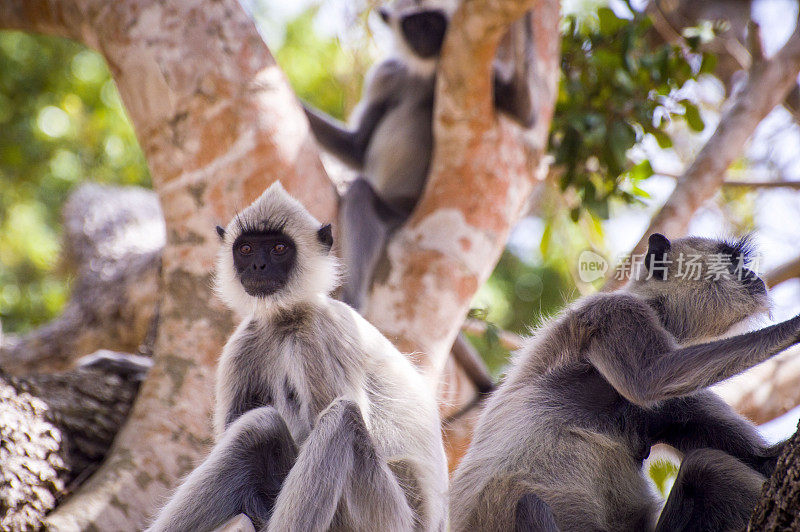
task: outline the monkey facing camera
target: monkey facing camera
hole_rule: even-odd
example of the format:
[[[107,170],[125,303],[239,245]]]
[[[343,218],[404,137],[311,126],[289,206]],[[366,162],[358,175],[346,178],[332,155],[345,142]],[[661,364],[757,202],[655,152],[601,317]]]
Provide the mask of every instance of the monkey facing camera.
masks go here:
[[[454,474],[450,499],[451,530],[624,531],[744,530],[766,479],[772,472],[784,443],[768,446],[751,423],[736,413],[708,387],[743,371],[800,342],[800,315],[775,325],[741,334],[734,333],[768,309],[769,299],[763,281],[747,266],[753,251],[747,239],[731,242],[694,237],[671,241],[659,234],[652,234],[645,259],[622,290],[583,297],[533,335],[515,357],[505,380],[488,402],[476,428],[470,449]],[[643,461],[655,443],[668,444],[684,456],[663,511],[642,472]]]
[[[216,270],[217,294],[244,319],[224,347],[218,368],[214,419],[216,443],[205,461],[188,476],[156,518],[151,531],[188,531],[213,530],[240,513],[246,514],[258,529],[269,530],[335,530],[441,531],[446,525],[447,469],[435,397],[409,360],[352,308],[329,297],[337,279],[337,261],[330,252],[333,243],[331,225],[322,225],[277,183],[223,228],[216,228],[222,243]]]

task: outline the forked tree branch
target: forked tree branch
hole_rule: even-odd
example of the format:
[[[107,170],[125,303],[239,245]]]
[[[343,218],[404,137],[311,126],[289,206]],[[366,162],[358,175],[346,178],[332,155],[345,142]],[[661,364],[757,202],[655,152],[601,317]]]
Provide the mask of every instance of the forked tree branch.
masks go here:
[[[722,184],[727,169],[743,152],[748,140],[758,125],[785,97],[795,84],[800,67],[800,25],[798,25],[786,44],[771,58],[753,63],[749,71],[748,79],[740,90],[732,96],[727,108],[723,113],[716,129],[692,163],[678,179],[675,189],[661,209],[654,217],[641,239],[631,251],[631,256],[645,252],[649,235],[655,232],[663,233],[669,237],[678,237],[684,235],[694,212],[707,201],[713,197]],[[615,288],[621,283],[611,279],[606,288]]]
[[[374,282],[365,315],[405,351],[426,353],[428,357],[421,361],[433,382],[437,381],[444,370],[448,351],[467,311],[473,294],[489,275],[501,252],[511,228],[520,215],[527,199],[543,174],[543,156],[555,98],[558,69],[558,3],[552,0],[504,1],[466,0],[454,14],[445,40],[437,83],[434,129],[436,142],[429,179],[423,196],[409,222],[395,234],[388,247],[386,272]],[[531,63],[536,69],[534,92],[536,126],[528,134],[505,118],[498,118],[492,103],[492,66],[497,45],[507,28],[533,6],[536,14],[532,17],[535,48]]]

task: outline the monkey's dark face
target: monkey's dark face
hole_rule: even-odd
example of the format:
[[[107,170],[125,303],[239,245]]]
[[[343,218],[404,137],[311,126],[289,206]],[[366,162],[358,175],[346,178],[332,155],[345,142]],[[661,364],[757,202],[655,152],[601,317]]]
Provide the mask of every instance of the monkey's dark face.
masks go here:
[[[401,15],[399,19],[398,29],[403,39],[414,54],[423,59],[435,58],[440,52],[447,27],[448,21],[446,14],[440,10],[425,10]],[[385,8],[379,12],[384,22],[391,26],[392,14]]]
[[[265,297],[275,293],[286,285],[295,266],[296,258],[296,246],[292,239],[283,232],[245,232],[238,237],[232,247],[234,268],[241,283],[247,294],[256,297]]]

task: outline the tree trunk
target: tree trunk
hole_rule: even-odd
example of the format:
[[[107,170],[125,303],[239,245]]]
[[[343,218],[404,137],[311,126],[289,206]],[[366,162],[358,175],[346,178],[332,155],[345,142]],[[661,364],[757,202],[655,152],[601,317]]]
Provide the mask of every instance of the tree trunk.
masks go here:
[[[771,532],[792,532],[800,530],[800,429],[788,442],[778,461],[776,468],[772,476],[765,485],[761,498],[752,516],[748,527],[748,531]]]
[[[62,35],[80,40],[99,50],[107,59],[149,165],[167,225],[161,277],[163,299],[154,354],[154,366],[140,392],[126,427],[118,435],[111,454],[97,474],[48,518],[52,529],[132,530],[141,528],[174,483],[204,455],[211,440],[213,373],[218,355],[235,322],[232,315],[212,296],[210,275],[218,245],[214,225],[225,222],[277,178],[321,220],[334,221],[337,196],[324,171],[302,110],[248,16],[234,0],[211,2],[196,0],[165,4],[147,0],[123,0],[110,3],[99,0],[18,0],[5,3],[0,13],[0,26]]]
[[[116,434],[126,417],[147,367],[149,359],[116,354],[117,363],[84,367],[64,373],[15,377],[0,372],[0,496],[0,530],[34,530],[43,526],[45,516],[67,494],[99,466]]]

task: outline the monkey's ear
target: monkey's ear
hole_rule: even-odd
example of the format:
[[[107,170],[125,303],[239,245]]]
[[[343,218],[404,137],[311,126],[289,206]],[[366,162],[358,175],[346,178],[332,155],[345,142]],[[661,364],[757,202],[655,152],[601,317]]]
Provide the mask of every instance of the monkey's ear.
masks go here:
[[[225,236],[226,232],[224,228],[220,226],[216,226],[216,231],[221,241],[222,240],[223,240]]]
[[[671,248],[671,243],[665,236],[659,233],[655,233],[649,236],[648,245],[648,250],[646,254],[644,263],[646,268],[650,271],[654,278],[661,280],[667,280],[666,256]]]
[[[325,246],[327,251],[331,251],[330,250],[333,244],[332,228],[330,224],[326,224],[321,227],[317,232],[317,237],[320,242]]]
[[[389,25],[390,17],[390,13],[388,9],[384,7],[382,7],[378,9],[378,11],[379,15],[384,23]]]

